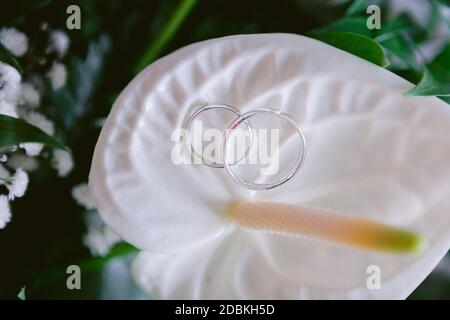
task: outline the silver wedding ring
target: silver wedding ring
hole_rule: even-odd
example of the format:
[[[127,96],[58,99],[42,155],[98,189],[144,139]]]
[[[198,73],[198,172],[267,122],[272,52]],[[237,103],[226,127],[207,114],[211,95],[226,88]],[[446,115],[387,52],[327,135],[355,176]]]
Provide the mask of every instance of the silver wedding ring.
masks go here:
[[[186,130],[189,134],[196,119],[198,119],[201,114],[211,110],[220,109],[228,111],[232,113],[238,118],[241,114],[238,109],[230,105],[224,104],[206,104],[195,111],[189,118],[185,126]],[[199,154],[195,149],[194,145],[191,141],[190,133],[186,140],[186,144],[192,155],[202,160],[202,164],[215,168],[224,168],[224,163],[218,163],[204,158],[203,154]],[[253,132],[251,127],[248,121],[244,121],[245,125],[250,133],[250,144],[252,143],[253,139]],[[250,145],[244,153],[240,159],[231,164],[232,165],[238,162],[243,158],[247,156],[250,149]]]
[[[224,168],[231,179],[240,186],[250,190],[268,190],[278,187],[292,179],[300,170],[305,160],[307,145],[305,136],[303,130],[293,117],[288,114],[282,112],[269,109],[258,109],[249,111],[241,114],[239,110],[231,105],[223,104],[208,104],[202,106],[189,116],[185,126],[186,131],[189,133],[186,142],[188,149],[192,155],[202,160],[202,163],[213,168]],[[295,132],[298,142],[294,145],[297,145],[300,151],[298,156],[290,170],[280,178],[274,181],[257,182],[242,178],[235,172],[234,168],[238,166],[241,161],[246,159],[254,142],[254,135],[251,123],[251,119],[261,115],[267,115],[275,117],[291,126]],[[221,109],[233,113],[235,117],[227,127],[222,129],[223,133],[222,162],[211,161],[205,158],[196,151],[192,142],[190,132],[194,122],[202,113],[217,109]],[[234,132],[241,124],[244,124],[249,136],[249,144],[245,149],[241,157],[231,162],[228,149],[230,145],[231,137]]]

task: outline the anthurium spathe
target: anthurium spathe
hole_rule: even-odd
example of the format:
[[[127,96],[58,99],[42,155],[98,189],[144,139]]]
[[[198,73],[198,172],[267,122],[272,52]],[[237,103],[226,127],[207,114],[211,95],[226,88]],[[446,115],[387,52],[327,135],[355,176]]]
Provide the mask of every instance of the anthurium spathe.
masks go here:
[[[102,131],[95,151],[90,177],[90,186],[102,217],[120,236],[142,250],[134,264],[134,277],[142,287],[162,298],[286,298],[290,299],[339,298],[406,298],[448,251],[450,242],[450,106],[434,97],[408,97],[404,95],[413,85],[381,67],[313,39],[290,34],[266,34],[234,36],[206,41],[183,48],[149,66],[132,81],[117,99]],[[173,131],[183,126],[191,112],[203,104],[220,102],[232,105],[244,111],[271,106],[289,114],[302,125],[308,142],[308,154],[301,173],[288,183],[270,191],[250,191],[230,182],[224,171],[200,165],[176,165],[171,159]],[[368,269],[376,265],[381,271],[381,287],[373,290],[367,287]],[[322,216],[320,224],[308,229],[298,220],[299,215],[316,223]],[[279,214],[294,219],[295,223],[274,225]],[[350,226],[351,234],[360,234],[351,238],[341,230]],[[288,154],[293,150],[286,144],[280,151]],[[262,219],[258,212],[266,212]]]

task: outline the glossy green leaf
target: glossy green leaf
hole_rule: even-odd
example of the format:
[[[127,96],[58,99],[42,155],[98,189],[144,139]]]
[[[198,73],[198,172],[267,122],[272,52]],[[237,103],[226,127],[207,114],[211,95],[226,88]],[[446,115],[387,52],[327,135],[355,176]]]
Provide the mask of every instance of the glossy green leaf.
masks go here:
[[[368,29],[366,25],[366,21],[367,21],[365,17],[360,17],[348,16],[350,17],[345,17],[341,19],[331,23],[327,25],[314,30],[314,32],[321,32],[342,31],[356,33],[364,36],[371,37],[374,32]]]
[[[396,35],[388,38],[384,38],[384,40],[379,41],[380,45],[384,48],[387,55],[393,66],[408,68],[415,70],[419,69],[419,67],[416,58],[414,46],[405,36],[401,34]]]
[[[428,67],[432,74],[436,76],[439,80],[449,82],[450,84],[450,43],[448,43],[441,51],[431,62]]]
[[[382,27],[380,30],[376,30],[376,36],[375,38],[378,42],[387,39],[397,36],[399,34],[407,34],[414,39],[419,35],[423,34],[424,31],[422,27],[416,23],[409,13],[402,13],[391,20],[382,23]]]
[[[450,96],[450,83],[441,81],[434,76],[429,70],[425,70],[421,79],[415,87],[409,91],[404,94],[410,96]]]
[[[346,15],[355,15],[362,14],[366,13],[368,6],[373,5],[379,5],[381,1],[377,0],[354,0],[349,6],[346,11]]]
[[[53,137],[49,135],[40,129],[32,125],[21,119],[11,117],[4,115],[0,115],[0,148],[13,145],[17,145],[21,143],[30,142],[38,142],[53,148],[70,150]]]
[[[421,67],[417,60],[417,45],[424,34],[424,30],[414,22],[408,14],[401,14],[391,21],[385,23],[374,39],[384,48],[387,56],[391,63],[391,68],[407,68],[415,70],[419,70]]]
[[[382,47],[375,41],[365,36],[356,33],[337,31],[331,31],[333,32],[317,33],[310,34],[312,37],[316,39],[348,52],[361,58],[383,67],[389,66],[389,62],[385,55]]]

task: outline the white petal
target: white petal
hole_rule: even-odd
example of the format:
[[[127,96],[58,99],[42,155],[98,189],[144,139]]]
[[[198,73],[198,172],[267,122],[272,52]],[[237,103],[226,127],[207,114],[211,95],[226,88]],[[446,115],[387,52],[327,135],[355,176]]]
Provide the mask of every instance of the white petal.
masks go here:
[[[116,101],[104,127],[95,151],[90,177],[90,185],[102,217],[122,238],[145,250],[163,253],[177,252],[167,263],[160,279],[153,283],[163,297],[201,298],[211,289],[214,297],[281,298],[385,297],[404,298],[423,280],[450,247],[450,218],[443,209],[449,204],[450,176],[450,107],[436,98],[410,98],[402,94],[413,86],[392,73],[342,51],[308,38],[293,35],[273,34],[269,35],[236,36],[212,40],[188,46],[151,65],[132,81]],[[309,145],[308,155],[302,172],[290,184],[265,192],[250,192],[233,184],[223,171],[203,166],[176,166],[171,161],[171,132],[182,126],[192,111],[206,102],[231,104],[244,110],[271,106],[287,112],[303,125]],[[225,214],[228,202],[235,199],[264,200],[313,205],[352,216],[361,216],[422,232],[431,244],[423,256],[397,256],[368,252],[299,238],[237,230],[227,239]],[[369,264],[379,264],[383,273],[382,291],[365,290]],[[208,286],[205,269],[216,276],[220,284],[225,281],[221,264],[232,267],[238,280],[234,285]],[[280,150],[288,155],[293,149],[287,144]],[[258,288],[269,290],[267,296],[260,296]]]

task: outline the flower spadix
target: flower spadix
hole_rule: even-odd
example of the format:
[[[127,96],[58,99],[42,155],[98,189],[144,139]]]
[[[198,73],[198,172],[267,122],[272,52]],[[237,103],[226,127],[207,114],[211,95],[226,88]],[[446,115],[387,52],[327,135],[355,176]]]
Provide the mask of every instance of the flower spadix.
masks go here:
[[[406,298],[448,251],[450,238],[450,107],[436,98],[404,97],[412,84],[382,68],[318,41],[296,35],[268,34],[235,36],[201,42],[181,49],[155,62],[140,73],[125,89],[117,99],[102,131],[94,155],[90,176],[90,188],[103,219],[119,236],[145,251],[140,253],[134,265],[134,276],[143,288],[165,298]],[[236,106],[243,112],[258,108],[273,108],[289,114],[301,124],[308,142],[308,153],[301,173],[288,183],[270,191],[249,191],[231,182],[224,171],[201,165],[176,165],[173,160],[173,130],[183,128],[190,114],[199,107],[209,103],[221,103]],[[381,270],[381,289],[372,291],[367,288],[368,270],[375,265]],[[292,147],[287,143],[280,146],[280,154],[289,157]]]
[[[231,205],[229,211],[230,218],[243,227],[249,229],[283,234],[293,236],[305,236],[317,239],[329,241],[365,249],[398,252],[416,252],[424,248],[425,240],[419,235],[406,230],[361,218],[346,217],[315,208],[303,207],[279,203],[261,202],[257,203],[245,202],[238,202]]]

